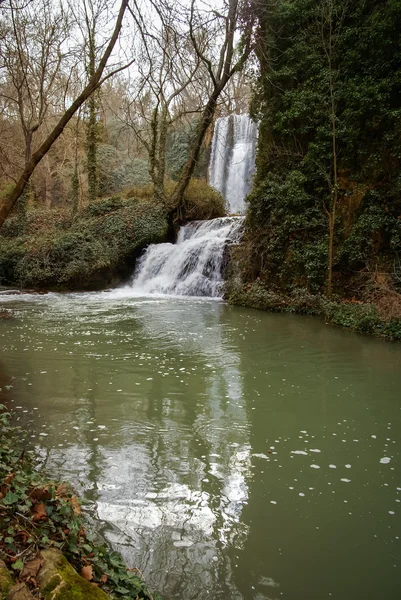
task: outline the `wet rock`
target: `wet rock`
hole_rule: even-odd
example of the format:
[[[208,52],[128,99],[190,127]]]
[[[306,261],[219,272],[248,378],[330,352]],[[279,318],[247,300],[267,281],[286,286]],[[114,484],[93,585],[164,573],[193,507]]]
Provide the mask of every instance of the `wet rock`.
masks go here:
[[[45,600],[107,600],[108,596],[102,590],[88,582],[78,574],[59,551],[55,549],[50,549],[42,552],[43,563],[38,573],[37,580],[42,594]]]

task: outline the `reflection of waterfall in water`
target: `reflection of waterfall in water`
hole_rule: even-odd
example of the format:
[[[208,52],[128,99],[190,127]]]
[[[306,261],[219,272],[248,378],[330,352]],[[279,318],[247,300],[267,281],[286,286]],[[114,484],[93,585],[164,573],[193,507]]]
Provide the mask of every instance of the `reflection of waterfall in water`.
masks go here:
[[[181,228],[176,245],[168,243],[150,245],[141,259],[132,284],[132,288],[135,293],[154,294],[154,293],[175,295],[220,297],[222,281],[222,270],[224,259],[224,251],[228,243],[237,241],[243,218],[233,217],[225,217],[207,221],[198,221],[192,222]]]
[[[258,125],[250,119],[248,114],[231,115],[217,119],[215,125],[209,169],[209,181],[211,186],[220,191],[229,204],[230,213],[236,214],[245,212],[245,206],[244,199],[251,189],[251,179],[255,169],[255,155]]]
[[[79,315],[82,331],[95,331],[100,321],[108,343],[95,351],[103,369],[104,354],[120,362],[122,372],[127,367],[130,379],[134,376],[133,364],[155,358],[151,381],[138,377],[141,387],[140,398],[135,399],[131,388],[124,402],[112,404],[109,421],[103,414],[101,423],[110,436],[108,443],[93,431],[98,423],[90,412],[79,415],[79,430],[73,430],[80,442],[61,448],[55,443],[46,467],[61,478],[69,471],[69,480],[84,479],[86,491],[92,486],[91,500],[99,518],[107,524],[106,535],[130,566],[139,566],[151,587],[162,590],[170,598],[197,600],[204,597],[204,590],[219,591],[231,600],[244,600],[235,581],[233,561],[226,558],[228,552],[237,552],[248,537],[248,527],[241,515],[249,499],[249,482],[251,478],[251,453],[249,424],[245,403],[240,359],[233,347],[235,332],[225,318],[226,310],[223,303],[160,299],[136,299],[112,293],[84,295],[91,310],[81,315],[83,296],[54,297],[49,312],[60,327],[60,321],[68,325]],[[91,380],[82,360],[83,370],[79,375],[94,389],[84,394],[97,396],[96,381]],[[98,471],[91,469],[90,462],[95,446]],[[175,383],[187,378],[190,385],[181,388]],[[204,370],[206,377],[201,385],[199,370]],[[196,399],[198,409],[196,413],[189,409]],[[124,334],[115,338],[121,323]],[[196,565],[188,578],[189,565]],[[89,404],[81,397],[80,406]],[[110,297],[116,302],[110,308]],[[131,417],[134,406],[136,418]]]

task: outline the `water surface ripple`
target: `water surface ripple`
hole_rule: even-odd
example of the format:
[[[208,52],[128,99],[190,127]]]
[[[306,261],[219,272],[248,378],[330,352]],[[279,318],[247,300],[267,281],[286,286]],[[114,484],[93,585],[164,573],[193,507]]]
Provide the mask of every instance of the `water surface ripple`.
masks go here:
[[[167,600],[202,600],[206,598],[238,600],[320,600],[324,598],[343,600],[398,600],[401,596],[401,482],[400,459],[401,429],[401,346],[328,327],[313,318],[270,314],[229,306],[217,301],[131,297],[121,290],[106,293],[3,296],[1,304],[14,310],[14,319],[0,322],[0,384],[2,398],[16,409],[31,441],[39,451],[50,474],[76,482],[103,523],[103,531],[124,556],[129,565],[141,568],[152,588],[161,590]]]

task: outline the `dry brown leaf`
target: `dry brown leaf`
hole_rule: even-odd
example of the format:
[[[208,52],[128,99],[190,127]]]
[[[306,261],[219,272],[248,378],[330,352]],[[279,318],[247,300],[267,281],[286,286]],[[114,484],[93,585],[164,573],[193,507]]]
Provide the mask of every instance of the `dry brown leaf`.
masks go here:
[[[30,496],[31,499],[38,500],[49,500],[51,499],[51,495],[47,487],[42,487],[44,488],[35,488],[31,491]]]
[[[33,516],[33,520],[36,521],[43,521],[48,519],[44,503],[43,502],[39,502],[34,505],[32,510],[33,510],[34,515]]]
[[[69,500],[72,506],[73,510],[75,516],[79,516],[81,513],[81,507],[79,503],[78,499],[76,496],[72,496]]]
[[[108,578],[107,574],[102,574],[101,579],[100,577],[100,582],[102,583],[106,583],[108,579]]]
[[[35,578],[42,564],[42,561],[40,557],[36,557],[36,558],[25,563],[24,566],[21,576],[21,579]]]
[[[67,484],[64,482],[62,482],[58,487],[56,491],[56,495],[59,496],[63,496],[67,494],[69,490]]]
[[[92,565],[87,565],[83,567],[82,568],[80,573],[82,577],[88,581],[91,581],[93,578],[93,569]]]
[[[5,485],[9,485],[9,484],[13,479],[15,477],[15,473],[9,473],[6,477],[4,481]]]

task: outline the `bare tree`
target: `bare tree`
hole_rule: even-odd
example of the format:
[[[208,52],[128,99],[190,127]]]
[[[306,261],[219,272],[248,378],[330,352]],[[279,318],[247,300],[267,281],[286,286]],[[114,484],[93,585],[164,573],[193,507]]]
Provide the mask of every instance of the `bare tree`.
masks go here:
[[[31,160],[34,137],[41,128],[48,113],[50,105],[54,102],[57,95],[64,55],[63,46],[67,36],[68,26],[68,16],[62,7],[54,7],[48,2],[44,2],[37,6],[31,4],[23,10],[17,2],[10,0],[7,18],[4,22],[4,29],[0,53],[3,85],[0,91],[0,97],[7,110],[9,116],[13,115],[18,118],[24,139],[23,167]]]
[[[70,5],[75,17],[75,20],[78,24],[83,40],[83,60],[85,67],[85,72],[83,75],[87,81],[95,74],[97,59],[102,47],[102,41],[100,33],[107,21],[108,5],[107,0],[84,0],[75,3],[71,0]],[[93,93],[86,103],[87,115],[86,138],[87,163],[88,185],[88,193],[89,201],[93,201],[97,197],[98,185],[97,151],[98,141],[97,106],[98,104],[97,93]]]
[[[182,7],[176,3],[173,10],[171,5],[150,0],[150,12],[154,17],[154,23],[138,4],[137,0],[133,0],[131,12],[136,23],[139,36],[137,68],[138,72],[130,98],[126,106],[126,122],[133,130],[148,153],[149,163],[149,174],[154,186],[155,197],[165,203],[166,147],[169,129],[178,121],[189,113],[193,114],[202,110],[202,86],[198,76],[201,63],[193,48],[188,30],[182,27]],[[184,97],[190,88],[197,92],[197,106],[188,107]]]
[[[52,71],[45,70],[39,86],[39,108],[35,107],[32,114],[32,120],[27,119],[24,115],[24,121],[27,125],[27,138],[30,143],[23,168],[16,180],[13,189],[2,201],[0,208],[0,228],[13,207],[24,191],[36,167],[62,133],[66,126],[77,111],[100,86],[109,77],[127,67],[130,63],[117,66],[105,73],[106,66],[114,49],[122,27],[124,15],[128,5],[128,0],[121,0],[120,6],[113,30],[95,69],[82,90],[71,103],[58,120],[55,126],[34,151],[32,147],[32,136],[29,138],[29,132],[33,129],[32,134],[39,129],[35,127],[49,104],[49,95],[51,97],[52,74],[58,72],[56,68],[59,54],[50,53],[45,55],[46,64],[55,65]],[[16,48],[16,61],[12,69],[17,82],[21,76],[25,87],[24,92],[28,98],[33,97],[33,90],[28,77],[24,78],[27,67],[27,63],[24,52],[24,46],[20,41]],[[20,40],[20,32],[17,26],[15,4],[14,0],[8,0],[7,6],[10,12],[11,28],[15,20],[16,34]],[[43,92],[43,107],[40,101],[40,91],[48,89],[48,96]],[[3,75],[4,71],[3,60],[8,57],[8,53],[4,53],[0,66]],[[46,5],[46,0],[41,0],[42,5]],[[33,48],[37,47],[32,39]],[[15,104],[15,98],[9,101]]]
[[[196,166],[206,132],[211,124],[220,98],[228,83],[236,78],[240,81],[240,74],[254,47],[255,31],[258,15],[256,0],[227,0],[219,11],[203,2],[192,0],[190,6],[163,0],[149,0],[151,16],[144,13],[143,6],[139,6],[139,0],[133,0],[131,11],[136,23],[139,37],[138,72],[127,108],[127,124],[132,127],[149,155],[149,173],[154,186],[156,198],[165,202],[179,213],[184,193]],[[165,186],[166,164],[166,144],[171,127],[196,114],[196,126],[188,158],[170,198],[166,198]]]

